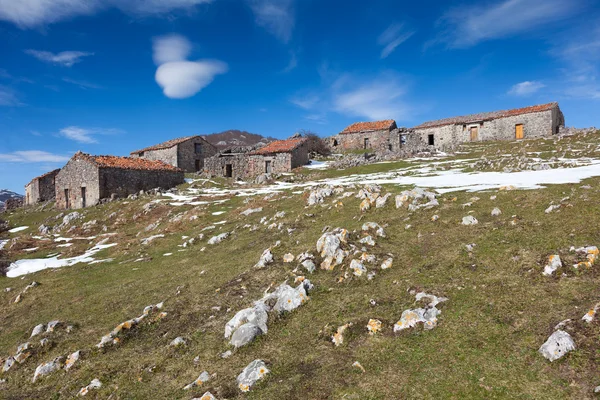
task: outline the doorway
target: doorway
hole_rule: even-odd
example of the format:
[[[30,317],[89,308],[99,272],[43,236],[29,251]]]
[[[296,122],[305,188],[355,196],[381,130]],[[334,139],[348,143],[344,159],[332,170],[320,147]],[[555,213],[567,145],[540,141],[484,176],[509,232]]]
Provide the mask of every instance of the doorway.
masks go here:
[[[233,174],[232,165],[233,164],[226,164],[225,169],[225,177],[230,178],[231,178]]]
[[[428,137],[428,145],[433,146],[435,145],[434,134],[429,134]]]
[[[364,149],[369,149],[370,147],[370,145],[369,138],[364,138]]]
[[[523,139],[524,135],[523,124],[517,124],[515,127],[515,138],[518,139]]]
[[[478,139],[478,127],[471,127],[470,130],[470,140],[473,141],[477,141]]]
[[[70,189],[64,189],[65,203],[65,208],[70,208],[69,190]]]
[[[81,187],[82,206],[84,209],[86,206],[86,189],[85,187]]]
[[[267,173],[271,173],[272,171],[272,162],[270,161],[265,161],[265,172]]]

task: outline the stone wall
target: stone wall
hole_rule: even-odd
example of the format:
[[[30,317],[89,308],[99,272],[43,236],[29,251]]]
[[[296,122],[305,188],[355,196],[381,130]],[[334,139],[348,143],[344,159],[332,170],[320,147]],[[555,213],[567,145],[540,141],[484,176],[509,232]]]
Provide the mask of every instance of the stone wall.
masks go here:
[[[245,179],[248,175],[248,154],[220,154],[204,159],[204,172],[211,176],[226,177],[228,168],[227,165],[231,165],[231,177],[234,179]]]
[[[138,153],[132,153],[130,156],[133,158],[143,158],[148,160],[157,161],[161,161],[168,164],[173,166],[178,167],[178,155],[177,146],[173,146],[169,148],[154,150],[150,150]]]
[[[211,144],[200,137],[196,137],[176,145],[178,148],[177,156],[178,158],[178,162],[176,166],[182,169],[186,172],[195,172],[204,170],[205,159],[214,155],[217,153],[217,149]],[[201,146],[200,152],[196,154],[195,147],[196,143]]]
[[[72,158],[61,170],[56,177],[56,185],[55,189],[56,207],[61,209],[72,208],[80,208],[84,206],[95,205],[100,200],[99,179],[99,168],[93,163],[88,160],[80,158]],[[82,196],[83,192],[82,188],[85,188],[85,203]]]
[[[374,131],[338,134],[329,139],[329,144],[333,152],[338,151],[358,150],[369,149],[373,151],[384,151],[389,150],[389,139],[390,131],[386,130]],[[368,146],[365,148],[365,139],[368,139]]]
[[[291,165],[291,169],[297,168],[309,164],[308,144],[306,141],[292,151]]]
[[[29,183],[25,186],[25,197],[24,201],[25,205],[32,205],[38,203],[40,198],[39,193],[39,181],[36,177],[36,179],[34,179]]]
[[[146,191],[156,188],[168,189],[184,183],[184,171],[144,170],[113,168],[106,168],[104,167],[99,169],[99,198],[109,198],[114,195],[117,197],[123,197],[140,192],[142,190]]]

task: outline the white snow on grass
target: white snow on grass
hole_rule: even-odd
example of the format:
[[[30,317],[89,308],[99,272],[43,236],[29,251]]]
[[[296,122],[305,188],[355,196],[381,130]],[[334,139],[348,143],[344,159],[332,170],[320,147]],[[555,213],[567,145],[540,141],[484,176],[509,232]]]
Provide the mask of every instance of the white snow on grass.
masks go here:
[[[28,226],[22,226],[20,227],[14,228],[9,230],[8,232],[11,233],[16,233],[25,230],[29,228]]]
[[[327,169],[329,166],[330,162],[326,161],[322,161],[312,160],[311,159],[310,164],[304,166],[304,168],[311,169]]]
[[[9,241],[10,240],[0,240],[0,250],[2,250]]]
[[[213,212],[212,215],[219,216],[217,215],[221,215],[227,212],[225,211],[216,211],[218,212]]]
[[[60,268],[66,266],[70,266],[81,262],[84,263],[91,263],[96,261],[93,257],[95,254],[104,249],[116,246],[116,243],[110,244],[104,244],[100,242],[80,256],[72,257],[63,259],[59,259],[58,256],[42,259],[26,259],[17,261],[9,265],[6,275],[7,277],[12,278],[27,274],[36,272],[50,268]]]

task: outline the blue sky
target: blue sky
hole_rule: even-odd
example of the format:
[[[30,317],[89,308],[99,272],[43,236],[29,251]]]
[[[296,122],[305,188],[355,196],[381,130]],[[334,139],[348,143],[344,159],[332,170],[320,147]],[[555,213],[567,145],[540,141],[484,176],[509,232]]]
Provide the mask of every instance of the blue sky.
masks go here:
[[[130,151],[179,136],[239,129],[284,139],[300,129],[310,129],[325,137],[356,121],[393,118],[402,126],[413,126],[430,119],[559,101],[569,126],[600,126],[600,5],[594,0],[385,1],[311,0],[0,0],[0,187],[22,192],[29,179],[61,165],[77,150],[98,154],[127,155]]]

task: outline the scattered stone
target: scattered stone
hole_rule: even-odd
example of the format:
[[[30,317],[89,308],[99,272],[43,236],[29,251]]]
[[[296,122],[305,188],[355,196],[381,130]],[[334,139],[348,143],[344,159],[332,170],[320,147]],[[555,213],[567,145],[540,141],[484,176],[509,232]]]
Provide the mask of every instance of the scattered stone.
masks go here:
[[[332,186],[327,186],[322,188],[318,188],[311,190],[308,197],[307,204],[310,206],[323,203],[326,198],[331,196],[335,193]]]
[[[583,267],[590,268],[593,266],[600,252],[596,246],[590,246],[586,247],[583,247],[575,249],[572,248],[572,250],[581,255],[586,257],[586,261],[579,262],[572,267],[576,268]]]
[[[473,225],[478,224],[478,220],[474,217],[470,215],[463,217],[462,221],[462,225]]]
[[[408,210],[412,212],[421,209],[429,209],[433,207],[439,206],[438,200],[436,199],[437,195],[436,193],[427,191],[418,187],[411,190],[405,190],[395,197],[395,202],[396,208],[400,208],[407,204],[408,204]]]
[[[476,246],[476,244],[474,243],[469,244],[465,245],[466,250],[470,253],[473,252],[473,251]]]
[[[217,244],[221,242],[226,239],[229,235],[229,233],[227,232],[225,232],[218,235],[212,237],[208,240],[208,244],[211,245]]]
[[[366,371],[364,367],[357,361],[356,361],[354,362],[353,362],[352,366],[359,369],[364,373],[366,373]]]
[[[204,393],[200,398],[195,398],[191,400],[218,400],[208,391]]]
[[[373,335],[380,331],[382,327],[382,322],[378,320],[374,319],[370,319],[368,322],[367,327],[368,330],[370,335]]]
[[[142,240],[141,243],[143,245],[147,245],[151,243],[153,241],[158,238],[163,238],[166,236],[163,234],[156,234],[158,235],[154,235]]]
[[[262,212],[263,210],[262,206],[257,208],[253,208],[255,209],[250,208],[240,213],[242,215],[247,216],[254,213]]]
[[[225,351],[225,352],[221,354],[221,358],[225,359],[230,357],[233,354],[231,350],[229,350]]]
[[[313,261],[309,259],[305,259],[307,260],[302,261],[301,265],[310,273],[313,273],[316,269],[316,267]]]
[[[380,268],[383,270],[391,268],[393,263],[393,259],[392,258],[388,258],[382,263]]]
[[[496,207],[491,211],[491,215],[495,217],[496,216],[500,216],[502,213],[500,209]]]
[[[594,320],[597,313],[600,308],[600,303],[598,303],[593,307],[595,308],[590,309],[581,319],[587,323],[591,323]]]
[[[210,379],[210,375],[207,371],[203,371],[196,380],[195,380],[191,383],[185,386],[183,389],[186,390],[192,389],[192,388],[201,386]]]
[[[384,229],[378,224],[374,222],[367,222],[362,225],[362,231],[367,232],[372,230],[375,231],[376,236],[381,237],[386,237],[386,235]]]
[[[327,232],[322,235],[317,242],[316,248],[323,260],[321,264],[321,268],[327,270],[332,270],[337,265],[341,264],[346,256],[350,253],[341,249],[341,244],[347,244],[348,234],[347,230],[340,228],[336,228],[331,232]]]
[[[40,377],[46,376],[56,371],[61,368],[63,358],[64,357],[60,356],[49,362],[41,364],[36,368],[32,382],[34,382]]]
[[[350,268],[353,272],[354,275],[359,277],[368,272],[367,271],[367,270],[361,262],[355,259],[353,259],[350,264]]]
[[[161,310],[163,306],[163,301],[154,305],[146,306],[143,311],[142,315],[138,317],[131,319],[119,324],[108,334],[102,337],[100,342],[95,346],[100,349],[110,344],[116,344],[120,343],[120,339],[117,337],[120,332],[124,330],[129,330],[136,326],[146,318],[152,313],[158,310]],[[167,316],[166,312],[162,312],[157,315],[157,319],[161,319]]]
[[[376,243],[372,237],[372,236],[369,235],[359,240],[359,243],[368,245],[369,246],[375,246]]]
[[[553,274],[556,270],[562,266],[562,262],[559,255],[552,255],[548,257],[548,263],[544,268],[543,275],[549,276]]]
[[[264,251],[260,257],[258,262],[254,265],[254,268],[259,268],[257,269],[265,268],[269,263],[270,265],[273,261],[273,256],[271,252],[270,248],[269,248]]]
[[[552,362],[562,357],[569,352],[576,349],[575,344],[571,336],[566,332],[562,330],[558,330],[554,332],[540,348],[539,351],[545,358]]]
[[[261,379],[270,372],[267,368],[265,363],[261,360],[258,359],[253,361],[238,375],[237,380],[238,385],[239,389],[243,392],[248,392],[251,388],[257,381]]]
[[[177,347],[184,346],[187,344],[186,340],[182,337],[177,337],[168,345],[172,347]]]
[[[61,321],[57,320],[52,320],[54,321],[49,322],[47,326],[46,332],[49,333],[54,332],[55,328],[56,328],[61,325]]]
[[[344,340],[343,335],[346,329],[347,329],[353,325],[352,323],[348,323],[341,326],[339,326],[335,334],[332,335],[331,339],[335,346],[337,347],[343,344]]]
[[[79,350],[69,355],[65,363],[65,370],[67,370],[71,369],[80,358],[81,354],[81,351]]]
[[[437,324],[437,316],[442,312],[435,307],[440,303],[448,300],[447,298],[434,296],[423,292],[420,292],[416,294],[415,298],[417,302],[425,298],[430,300],[429,304],[424,308],[410,309],[403,312],[399,321],[394,326],[394,333],[415,326],[419,323],[423,323],[425,329],[429,330],[434,328]]]
[[[438,220],[439,218],[439,216],[438,215],[434,215],[431,217],[431,221],[434,222]]]
[[[90,390],[95,389],[99,389],[102,385],[101,381],[96,378],[92,380],[90,384],[83,388],[79,391],[78,396],[83,396],[87,395]]]
[[[556,204],[554,205],[550,205],[545,211],[546,214],[548,214],[558,209],[560,209],[561,205],[560,204]]]
[[[293,262],[295,258],[293,254],[289,253],[287,253],[283,256],[283,260],[286,264],[287,263]]]
[[[34,327],[30,336],[31,337],[33,337],[43,333],[45,329],[45,325],[44,324],[40,324]]]
[[[381,208],[385,207],[386,204],[388,199],[391,195],[392,194],[388,193],[386,195],[378,197],[375,202],[376,208]]]

